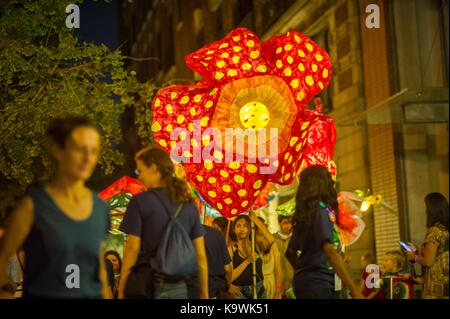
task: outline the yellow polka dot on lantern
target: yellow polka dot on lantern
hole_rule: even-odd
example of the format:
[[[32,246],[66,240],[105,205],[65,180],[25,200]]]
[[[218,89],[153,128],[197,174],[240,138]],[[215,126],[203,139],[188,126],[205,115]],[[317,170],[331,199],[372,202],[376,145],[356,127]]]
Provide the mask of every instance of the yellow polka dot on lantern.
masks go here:
[[[231,187],[228,185],[223,185],[222,190],[225,192],[230,192],[231,191]]]
[[[229,57],[229,53],[225,52],[221,54],[221,57],[224,58],[228,58]]]
[[[168,124],[165,129],[166,129],[167,132],[172,132],[173,130],[173,128],[171,124]]]
[[[232,216],[233,215],[237,214],[237,209],[232,209],[231,212]]]
[[[323,72],[322,76],[323,74],[323,78],[327,78],[328,76],[328,69],[324,69]]]
[[[193,139],[191,139],[191,143],[193,147],[197,147],[198,145],[198,144],[197,140]]]
[[[171,141],[170,143],[170,147],[173,149],[175,147],[176,143],[176,141]]]
[[[310,86],[312,86],[314,83],[314,81],[312,77],[311,76],[307,76],[305,79],[306,83]]]
[[[303,72],[304,70],[305,72],[305,69],[303,63],[299,63],[298,68],[299,70]]]
[[[172,92],[171,95],[171,99],[174,99],[177,95],[177,93],[176,92]]]
[[[293,56],[288,56],[287,59],[288,63],[292,64],[294,60],[292,57]]]
[[[273,166],[276,167],[280,166],[279,165],[279,161],[277,160],[273,162]]]
[[[211,197],[215,198],[217,195],[214,191],[208,191],[208,195]]]
[[[216,64],[218,68],[220,68],[224,67],[225,63],[224,61],[218,61]]]
[[[214,177],[209,177],[208,180],[208,182],[212,184],[216,182],[216,178]]]
[[[278,47],[276,51],[276,54],[278,54],[282,52],[282,48],[280,47]]]
[[[250,57],[253,59],[255,59],[259,57],[260,53],[257,49],[256,51],[252,51],[250,54]]]
[[[203,66],[207,67],[205,66],[208,66],[208,64],[202,61],[200,62]]]
[[[207,170],[211,170],[213,168],[213,164],[211,160],[205,160],[204,162],[204,166]]]
[[[302,125],[301,130],[305,130],[308,126],[310,124],[309,120],[308,122],[306,122]]]
[[[285,159],[286,161],[289,156],[290,154],[291,153],[287,152],[284,157],[284,161]]]
[[[187,136],[185,131],[181,131],[179,135],[180,139],[181,140],[185,140],[186,136]]]
[[[302,143],[299,143],[296,148],[296,151],[299,152],[302,146]]]
[[[202,176],[198,175],[196,177],[199,182],[202,182],[204,180]]]
[[[240,197],[244,197],[247,193],[247,191],[243,189],[242,189],[238,191],[238,194]]]
[[[204,59],[208,61],[212,59],[212,57],[210,56]]]
[[[235,181],[240,184],[244,183],[245,179],[241,176],[239,175],[235,175],[234,178]]]
[[[239,169],[240,165],[240,163],[236,162],[232,162],[229,164],[229,168],[232,169]]]
[[[249,47],[253,47],[254,45],[254,41],[253,40],[249,40],[248,42],[247,40],[247,46]]]
[[[248,205],[248,201],[243,201],[241,205],[242,207],[246,207]]]
[[[298,55],[301,57],[305,57],[306,56],[303,50],[299,49],[301,50],[298,50]]]
[[[210,143],[210,137],[208,136],[203,136],[202,139],[202,143],[205,147],[206,146]]]
[[[257,170],[257,166],[252,164],[248,164],[246,167],[247,171],[251,173],[255,173]]]
[[[177,122],[178,124],[182,124],[183,123],[185,118],[184,119],[184,115],[179,115],[177,118]]]
[[[229,205],[230,204],[232,203],[232,199],[230,198],[226,198],[225,200],[224,198],[224,202]]]
[[[256,197],[262,192],[259,190],[257,191],[252,195],[255,197]]]
[[[242,50],[242,47],[238,46],[234,46],[233,49],[233,51],[237,52],[236,53]]]
[[[237,71],[233,69],[229,69],[231,70],[228,70],[227,75],[230,76],[235,76],[237,75]]]
[[[281,68],[283,65],[281,60],[277,60],[276,62],[276,66],[279,68]]]
[[[159,107],[161,103],[160,102],[159,98],[158,97],[155,101],[154,105],[155,107]]]
[[[233,63],[237,64],[239,62],[240,58],[239,56],[234,56],[232,59]]]
[[[324,87],[323,83],[320,81],[319,80],[318,85],[320,88],[321,89],[325,88]]]
[[[189,123],[188,128],[190,132],[193,132],[193,123]]]
[[[238,42],[240,40],[240,36],[236,36],[232,38],[234,39],[233,40],[236,42]]]
[[[305,133],[304,131],[301,137],[302,139],[303,140],[308,132],[309,131],[305,131]]]
[[[248,70],[252,68],[252,65],[248,63],[244,63],[242,66],[243,71],[244,70]]]
[[[228,178],[229,176],[228,172],[224,170],[221,170],[220,173],[221,176],[225,178]]]
[[[264,65],[260,65],[257,67],[257,71],[261,72],[265,72],[267,71],[267,67]]]
[[[205,105],[206,108],[209,108],[213,106],[213,102],[211,101],[207,101]]]
[[[223,209],[223,205],[221,203],[217,203],[217,208],[221,210]]]
[[[288,160],[288,164],[291,164],[293,160],[293,156],[291,155],[290,155]]]
[[[209,119],[209,117],[203,117],[201,120],[201,125],[202,127],[206,127],[208,123]]]
[[[299,81],[296,79],[295,79],[291,81],[291,85],[295,90],[299,85]]]
[[[260,188],[262,184],[262,180],[258,180],[253,184],[253,188],[255,189],[259,189]]]
[[[213,95],[216,93],[217,93],[218,89],[219,88],[215,88],[208,94]]]
[[[309,43],[308,43],[305,45],[308,50],[312,52],[313,50],[313,46]]]
[[[286,52],[287,51],[288,51],[292,49],[292,45],[291,44],[287,44],[287,46],[286,44],[284,48]]]
[[[224,43],[219,46],[220,49],[228,47],[230,45],[228,43]]]
[[[290,140],[289,144],[292,148],[298,140],[298,137],[297,136],[293,136]]]
[[[214,53],[214,51],[212,50],[210,50],[205,54],[210,55]]]
[[[290,68],[286,68],[284,71],[285,76],[291,76],[292,74],[292,70]]]
[[[297,100],[301,101],[303,100],[305,96],[305,92],[303,90],[301,91],[297,94]]]
[[[167,147],[167,144],[165,140],[161,139],[160,141],[159,139],[159,144],[163,147]]]
[[[171,104],[167,104],[166,107],[166,111],[168,114],[172,114],[173,112],[173,108]]]
[[[153,132],[157,132],[161,130],[161,125],[160,127],[159,121],[158,123],[157,121],[153,123],[152,126],[152,130]]]
[[[301,40],[299,36],[298,35],[294,35],[295,41],[298,43],[300,43]]]
[[[214,151],[214,157],[218,159],[218,160],[222,160],[224,156],[223,155],[220,151]]]
[[[198,94],[199,95],[195,95],[194,97],[194,101],[198,103],[199,102],[200,102],[202,96]]]
[[[315,56],[316,60],[319,62],[323,60],[323,56],[321,54],[317,53]]]
[[[318,68],[319,67],[315,64],[312,64],[312,68],[313,72],[316,72]]]
[[[219,80],[223,78],[224,74],[220,72],[216,72],[215,77],[215,79]]]
[[[195,116],[196,114],[196,110],[193,106],[190,110],[190,112],[191,116]]]
[[[187,158],[192,157],[192,154],[188,151],[186,151],[183,153],[184,157],[189,157]]]

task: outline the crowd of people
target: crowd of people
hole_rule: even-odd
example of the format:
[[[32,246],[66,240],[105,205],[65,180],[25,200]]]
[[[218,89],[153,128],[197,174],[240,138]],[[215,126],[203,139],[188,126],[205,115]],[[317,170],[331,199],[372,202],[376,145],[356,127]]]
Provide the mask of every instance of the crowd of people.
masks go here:
[[[352,298],[403,298],[406,291],[393,291],[393,281],[400,279],[404,282],[423,285],[423,298],[448,298],[448,201],[439,192],[426,195],[425,204],[428,231],[424,243],[418,248],[409,242],[409,252],[391,251],[384,254],[382,279],[370,286],[366,283],[373,277],[375,260],[371,254],[365,254],[361,259],[363,272],[360,284],[355,283],[347,269],[338,229],[340,219],[335,185],[327,168],[318,165],[309,167],[302,171],[296,197],[296,208],[293,216],[278,216],[279,232],[272,234],[264,220],[252,210],[247,214],[240,214],[232,221],[225,218],[216,218],[210,226],[202,225],[188,185],[177,177],[170,156],[159,148],[146,148],[136,154],[136,163],[139,179],[149,191],[132,196],[119,229],[127,238],[122,257],[115,251],[104,251],[104,241],[109,229],[109,206],[84,184],[96,168],[100,147],[100,134],[98,128],[87,119],[78,116],[53,120],[47,131],[51,156],[57,171],[50,181],[31,185],[11,215],[4,232],[0,230],[0,298],[12,298],[20,285],[23,298],[132,298],[129,292],[143,287],[141,298],[177,298],[259,299],[302,298],[339,299],[344,295],[340,292],[345,286]],[[163,270],[153,267],[155,258],[165,258],[161,253],[161,244],[171,220],[176,220],[179,232],[184,234],[195,251],[195,260],[187,260],[185,267],[197,270],[186,277],[169,276]],[[422,276],[405,270],[405,260],[422,266]],[[176,255],[176,242],[168,247],[169,254]],[[252,239],[253,224],[255,228],[253,246]]]

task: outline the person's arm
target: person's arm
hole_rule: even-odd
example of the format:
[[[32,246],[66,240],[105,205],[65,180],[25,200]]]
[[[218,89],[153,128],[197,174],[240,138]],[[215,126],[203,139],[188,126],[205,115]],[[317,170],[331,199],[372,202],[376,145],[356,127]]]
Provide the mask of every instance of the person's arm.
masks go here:
[[[274,263],[274,267],[275,287],[276,285],[275,293],[273,299],[281,299],[281,297],[283,290],[282,284],[283,282],[283,278],[281,262],[281,256],[277,245],[274,242],[271,249],[273,253]]]
[[[12,295],[2,290],[1,287],[11,283],[10,282],[7,276],[7,269],[10,257],[14,255],[28,235],[34,221],[34,206],[31,197],[25,196],[19,203],[12,213],[11,218],[5,229],[5,233],[0,243],[0,298],[12,298]]]
[[[104,244],[102,241],[101,245],[100,250],[99,260],[100,258],[100,265],[99,276],[102,283],[102,295],[103,299],[113,299],[112,292],[109,285],[107,277],[106,267],[105,266],[104,248]]]
[[[248,215],[251,221],[253,221],[255,225],[261,232],[265,238],[268,242],[270,244],[274,243],[275,240],[273,236],[269,231],[266,225],[258,218],[253,210],[253,208],[249,213],[249,215]]]
[[[341,278],[343,282],[349,289],[352,294],[352,299],[360,299],[364,298],[363,296],[353,281],[346,269],[342,258],[336,251],[331,243],[326,240],[322,243],[322,248],[330,265],[332,266],[337,275]]]
[[[226,274],[227,275],[225,275],[228,287],[228,291],[231,295],[235,296],[239,296],[242,295],[240,288],[232,284],[232,273],[233,269],[231,261],[230,264],[224,266],[224,267]]]
[[[134,235],[128,234],[126,243],[124,249],[124,253],[122,262],[121,273],[121,279],[119,283],[118,294],[118,299],[124,299],[124,292],[128,276],[129,276],[131,269],[136,263],[141,246],[141,238]]]
[[[438,247],[435,243],[430,241],[430,242],[425,243],[424,247],[423,252],[422,254],[417,254],[417,256],[415,252],[407,252],[408,259],[422,265],[426,267],[430,267],[433,265],[437,252]]]
[[[234,282],[252,262],[257,260],[256,252],[253,252],[253,254],[250,254],[248,258],[243,261],[238,267],[233,269],[232,274],[232,280],[230,281]]]
[[[204,237],[200,236],[192,240],[195,249],[197,253],[198,274],[199,286],[199,299],[209,299],[208,282],[208,267],[206,254],[204,242]]]

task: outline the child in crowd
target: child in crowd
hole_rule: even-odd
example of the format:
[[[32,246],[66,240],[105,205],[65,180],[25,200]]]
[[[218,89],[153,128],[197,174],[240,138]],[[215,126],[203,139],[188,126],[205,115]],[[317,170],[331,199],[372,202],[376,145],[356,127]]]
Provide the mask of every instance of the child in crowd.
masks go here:
[[[404,270],[405,257],[401,251],[389,251],[384,254],[383,265],[385,271],[382,277],[382,288],[386,299],[413,299],[414,292],[413,288],[414,282],[421,283],[421,278],[414,278],[408,270]]]
[[[378,288],[375,287],[376,282],[375,281],[381,277],[381,271],[379,271],[379,277],[370,282],[374,283],[374,288],[369,288],[367,282],[367,277],[375,271],[367,268],[368,265],[375,265],[375,259],[371,253],[365,253],[361,258],[361,266],[363,270],[363,273],[360,286],[360,290],[363,295],[368,299],[384,299],[383,292],[380,287]]]

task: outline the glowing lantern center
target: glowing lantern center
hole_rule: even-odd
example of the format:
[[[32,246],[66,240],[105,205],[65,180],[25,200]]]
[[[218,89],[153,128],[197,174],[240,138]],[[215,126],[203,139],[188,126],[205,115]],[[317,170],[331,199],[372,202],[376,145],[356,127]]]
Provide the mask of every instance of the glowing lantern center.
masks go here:
[[[265,105],[259,102],[252,101],[247,103],[241,107],[240,112],[240,120],[244,128],[251,128],[257,130],[266,127],[269,121],[269,112]]]

